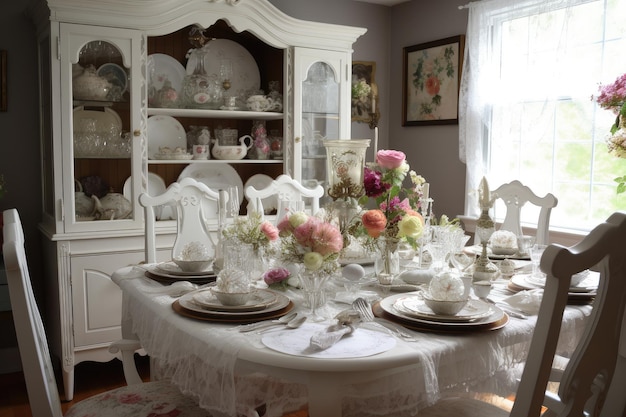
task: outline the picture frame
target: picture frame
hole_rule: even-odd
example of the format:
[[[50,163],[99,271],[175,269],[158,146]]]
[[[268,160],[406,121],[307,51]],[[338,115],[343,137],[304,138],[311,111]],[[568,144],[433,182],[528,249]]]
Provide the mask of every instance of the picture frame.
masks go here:
[[[0,50],[0,111],[5,112],[7,111],[7,50]]]
[[[402,126],[409,126],[458,124],[458,103],[465,39],[464,34],[452,37],[406,47],[403,48],[403,115]]]
[[[372,112],[371,105],[372,107],[371,91],[372,85],[375,85],[376,62],[372,61],[352,61],[352,77],[351,100],[351,118],[353,122],[358,122],[369,123],[372,118],[370,114]],[[376,105],[376,115],[379,112],[377,103]],[[366,90],[370,90],[370,94],[365,95]]]

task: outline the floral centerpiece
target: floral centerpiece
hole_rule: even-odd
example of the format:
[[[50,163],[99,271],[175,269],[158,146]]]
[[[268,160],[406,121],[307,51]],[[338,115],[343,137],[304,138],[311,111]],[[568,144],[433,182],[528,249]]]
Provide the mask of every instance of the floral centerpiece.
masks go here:
[[[613,84],[599,85],[599,94],[594,98],[601,108],[610,110],[616,115],[616,119],[610,130],[611,135],[607,141],[607,146],[609,153],[620,158],[626,158],[626,73],[618,77]],[[617,190],[617,194],[626,192],[626,175],[613,179],[618,183]]]
[[[237,217],[234,222],[223,230],[223,236],[227,239],[235,239],[242,243],[251,244],[256,252],[261,248],[269,248],[270,244],[279,238],[279,231],[270,221],[264,221],[261,214],[256,211],[244,217]]]
[[[403,152],[392,150],[379,150],[376,155],[376,162],[365,167],[364,180],[365,195],[361,202],[364,207],[369,199],[375,200],[376,207],[365,211],[360,218],[351,228],[351,233],[357,236],[366,236],[366,245],[380,253],[383,258],[383,273],[393,273],[389,259],[384,259],[397,251],[400,242],[404,241],[416,248],[424,228],[424,219],[420,211],[427,207],[421,208],[424,189],[425,179],[411,170],[406,160],[406,156]],[[411,181],[411,187],[403,188],[403,183],[408,173]]]
[[[278,223],[278,228],[281,238],[281,244],[282,260],[287,263],[304,265],[299,274],[300,284],[304,291],[309,306],[312,320],[319,321],[325,318],[317,315],[317,308],[324,304],[323,289],[324,285],[330,277],[339,267],[337,260],[343,247],[343,237],[338,227],[315,216],[310,216],[303,212],[297,212],[287,215]]]
[[[308,270],[322,273],[331,274],[338,268],[337,260],[343,247],[343,238],[338,228],[334,225],[315,216],[310,216],[303,212],[296,212],[285,216],[278,225],[278,229],[281,240],[281,255],[284,262],[303,265]]]

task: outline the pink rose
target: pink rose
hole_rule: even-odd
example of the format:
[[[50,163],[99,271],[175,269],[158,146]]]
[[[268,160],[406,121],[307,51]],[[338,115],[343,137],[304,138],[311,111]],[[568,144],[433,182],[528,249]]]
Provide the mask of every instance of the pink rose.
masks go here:
[[[337,227],[328,223],[321,223],[317,229],[313,232],[313,245],[312,250],[321,254],[323,257],[334,253],[338,253],[343,247],[343,237]]]
[[[319,219],[314,217],[309,217],[307,221],[303,223],[298,226],[293,230],[293,234],[297,242],[302,246],[311,247],[313,243],[314,235],[320,224],[321,223]]]
[[[266,221],[261,224],[260,230],[266,237],[269,241],[273,241],[279,238],[279,232],[277,228],[271,223],[267,221]]]
[[[264,274],[263,278],[265,283],[269,286],[273,284],[279,283],[289,278],[290,276],[290,271],[284,268],[275,268],[269,270]]]
[[[400,167],[404,163],[406,159],[406,155],[401,151],[389,150],[378,150],[376,157],[376,161],[381,168],[388,169],[395,169]]]

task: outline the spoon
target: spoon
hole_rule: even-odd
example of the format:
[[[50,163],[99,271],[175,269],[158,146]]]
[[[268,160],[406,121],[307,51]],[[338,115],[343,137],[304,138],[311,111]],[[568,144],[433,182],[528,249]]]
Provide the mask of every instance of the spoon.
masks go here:
[[[291,312],[277,319],[269,321],[265,321],[244,325],[239,327],[239,332],[249,332],[258,330],[270,327],[284,325],[288,325],[289,322],[293,320],[298,319],[298,312]]]

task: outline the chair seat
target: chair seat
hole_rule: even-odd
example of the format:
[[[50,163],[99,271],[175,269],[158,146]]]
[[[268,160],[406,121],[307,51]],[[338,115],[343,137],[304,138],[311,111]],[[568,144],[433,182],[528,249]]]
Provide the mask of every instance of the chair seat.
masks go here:
[[[129,416],[158,417],[191,417],[199,416],[206,417],[211,415],[206,410],[200,409],[193,399],[184,395],[176,389],[167,381],[156,381],[126,386],[112,390],[90,397],[75,404],[66,412],[65,417],[122,417]]]

